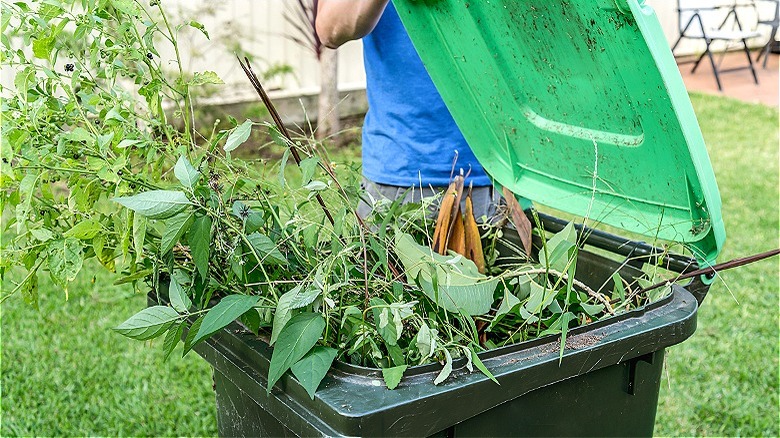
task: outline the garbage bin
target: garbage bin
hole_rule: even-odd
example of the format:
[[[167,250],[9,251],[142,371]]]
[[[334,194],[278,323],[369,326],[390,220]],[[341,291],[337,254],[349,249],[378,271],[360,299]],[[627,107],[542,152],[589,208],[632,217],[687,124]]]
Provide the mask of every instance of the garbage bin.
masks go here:
[[[475,154],[494,182],[533,202],[658,241],[678,242],[689,249],[695,260],[602,231],[579,227],[585,246],[578,254],[577,279],[597,288],[610,283],[614,271],[629,280],[639,277],[642,263],[660,264],[680,272],[714,263],[725,239],[717,187],[698,124],[682,81],[655,14],[642,0],[515,1],[423,0],[393,0],[396,9],[442,97]],[[652,435],[665,347],[680,343],[694,333],[698,308],[713,278],[699,277],[684,287],[674,285],[669,296],[643,308],[571,330],[559,361],[560,339],[555,335],[481,353],[480,358],[501,385],[497,385],[482,374],[466,372],[464,363],[440,386],[432,383],[441,366],[434,364],[410,368],[395,391],[386,389],[380,371],[336,362],[322,383],[313,400],[291,375],[284,376],[268,395],[265,390],[271,351],[266,339],[250,335],[235,322],[194,349],[213,366],[220,434],[224,436],[352,435],[357,436],[431,436]],[[557,232],[563,221],[543,215],[543,228]]]
[[[708,286],[697,279],[685,287],[673,286],[671,295],[644,308],[570,330],[560,363],[560,336],[549,336],[479,354],[482,361],[501,385],[497,385],[482,374],[466,371],[464,360],[454,362],[454,377],[437,386],[432,383],[441,368],[437,363],[410,368],[396,390],[387,390],[379,369],[362,368],[337,361],[321,384],[313,401],[293,376],[285,375],[268,395],[265,390],[272,349],[266,336],[257,337],[235,321],[193,349],[213,366],[219,436],[635,436],[652,436],[665,348],[680,343],[695,332],[699,298],[705,297]],[[623,263],[583,249],[578,256],[578,279],[588,284],[609,284],[614,271],[631,281],[642,273],[635,265],[654,261],[661,251],[642,243],[579,227],[587,247],[630,257],[631,263]],[[675,257],[666,259],[667,267],[680,270],[696,269],[696,262]],[[543,226],[552,231],[561,229],[562,221],[542,215]],[[153,304],[158,296],[150,292],[149,301]],[[506,230],[508,237],[519,239],[511,230]]]

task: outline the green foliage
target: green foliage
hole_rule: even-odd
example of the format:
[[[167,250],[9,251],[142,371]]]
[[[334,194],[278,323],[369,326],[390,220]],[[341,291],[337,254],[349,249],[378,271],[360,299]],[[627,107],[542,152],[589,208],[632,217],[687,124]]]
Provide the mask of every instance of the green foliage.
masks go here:
[[[402,378],[404,373],[408,367],[407,365],[403,365],[390,368],[383,368],[382,370],[383,378],[388,389],[395,389],[398,385]]]
[[[338,352],[338,351],[332,348],[318,346],[313,348],[300,360],[291,366],[292,373],[305,389],[313,400],[317,388],[331,366]]]
[[[37,276],[40,289],[39,313],[19,299],[9,299],[2,304],[3,350],[2,372],[4,381],[25,383],[4,385],[2,435],[90,435],[173,436],[212,436],[217,434],[210,366],[195,355],[182,358],[178,346],[165,366],[161,366],[163,336],[148,342],[118,342],[111,328],[146,305],[146,295],[134,294],[130,285],[110,286],[116,277],[94,260],[88,260],[70,287],[70,299],[66,304],[47,274]],[[778,436],[778,407],[771,404],[778,392],[778,310],[778,265],[769,261],[726,272],[713,287],[699,313],[697,333],[682,344],[668,349],[655,431],[659,436]],[[730,243],[725,249],[723,260],[768,249],[778,236],[778,204],[766,200],[778,198],[777,110],[708,96],[693,96],[709,147],[728,217],[726,224]],[[339,327],[344,316],[346,328],[363,319],[360,311],[354,308],[334,315],[332,329]],[[28,272],[12,267],[3,280],[4,294],[23,280]],[[515,284],[513,293],[524,301],[527,283]],[[743,124],[723,123],[723,114],[734,114]],[[415,319],[409,320],[411,335],[416,337],[419,328]],[[406,215],[417,216],[417,207],[407,207]],[[442,329],[428,320],[430,331]],[[435,338],[444,343],[447,336],[436,334]],[[342,156],[332,156],[332,160],[340,164]],[[369,341],[364,345],[367,353],[372,349]],[[444,360],[440,351],[434,360]],[[339,360],[351,360],[343,353]],[[338,290],[329,296],[338,299]],[[73,364],[88,363],[87,368]],[[751,178],[744,177],[750,168]]]
[[[255,296],[233,295],[224,297],[218,304],[208,310],[191,344],[195,344],[221,329],[234,320],[251,309],[258,302],[259,297]]]
[[[247,119],[246,121],[232,130],[231,131],[223,148],[226,152],[230,152],[236,149],[242,144],[247,141],[250,135],[252,126],[253,124],[251,120]]]
[[[450,312],[463,312],[469,315],[481,315],[488,312],[493,301],[493,293],[498,283],[498,278],[489,279],[478,272],[476,265],[470,260],[461,256],[450,257],[437,254],[430,248],[416,243],[410,235],[397,233],[395,248],[398,255],[404,266],[407,277],[412,281],[418,281],[423,291],[440,306]]]
[[[313,313],[302,313],[292,317],[282,330],[273,352],[269,368],[268,382],[267,389],[269,393],[273,386],[290,367],[304,357],[315,345],[322,334],[326,323],[321,315]],[[315,387],[319,384],[317,380]]]
[[[388,369],[389,386],[396,386],[406,367],[435,362],[445,363],[434,384],[448,379],[454,358],[462,357],[490,378],[475,350],[545,335],[565,335],[569,328],[607,315],[599,300],[607,299],[574,283],[577,247],[572,226],[549,239],[539,265],[522,262],[500,266],[490,262],[491,276],[480,274],[472,262],[460,256],[432,254],[425,230],[431,228],[426,208],[432,203],[379,205],[366,225],[356,219],[355,206],[361,193],[357,168],[334,166],[315,141],[304,136],[289,140],[266,123],[231,119],[229,129],[201,132],[193,125],[193,90],[222,83],[213,72],[184,73],[178,53],[177,32],[188,27],[208,35],[199,23],[191,21],[172,27],[163,7],[149,8],[131,0],[103,2],[50,2],[33,12],[24,3],[2,4],[10,32],[3,39],[3,56],[16,71],[13,90],[3,104],[0,200],[4,213],[2,231],[13,235],[2,242],[1,273],[12,266],[23,266],[27,273],[2,299],[18,294],[34,306],[38,301],[39,273],[46,272],[65,292],[89,258],[118,275],[114,283],[162,292],[167,288],[170,305],[145,308],[115,328],[119,333],[142,341],[164,335],[164,358],[170,356],[187,328],[183,353],[237,319],[252,331],[270,328],[273,352],[268,389],[290,369],[312,395],[333,360]],[[250,139],[254,127],[266,129],[275,145],[286,148],[278,165],[234,158],[229,154]],[[494,260],[499,231],[488,229],[488,260]],[[172,45],[175,59],[162,59],[158,44]],[[642,299],[630,300],[624,290],[623,311],[642,304]],[[288,165],[289,158],[301,155],[301,166]],[[177,65],[178,72],[162,71],[161,65]],[[33,56],[20,49],[32,44]],[[404,267],[405,279],[392,272]]]
[[[185,194],[181,191],[163,190],[155,190],[137,194],[129,197],[121,197],[113,198],[113,201],[122,205],[149,219],[167,219],[179,213],[191,204]]]
[[[142,310],[115,328],[116,331],[128,337],[139,340],[146,340],[154,338],[164,333],[172,324],[180,319],[179,313],[171,307],[163,306],[158,305],[142,309]]]

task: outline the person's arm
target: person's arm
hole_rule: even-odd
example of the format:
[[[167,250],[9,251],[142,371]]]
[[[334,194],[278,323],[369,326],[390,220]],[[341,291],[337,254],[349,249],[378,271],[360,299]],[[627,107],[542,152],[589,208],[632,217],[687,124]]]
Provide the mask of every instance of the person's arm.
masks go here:
[[[329,48],[334,49],[351,40],[359,39],[371,32],[381,16],[389,0],[319,0],[316,21],[316,30],[322,44]]]

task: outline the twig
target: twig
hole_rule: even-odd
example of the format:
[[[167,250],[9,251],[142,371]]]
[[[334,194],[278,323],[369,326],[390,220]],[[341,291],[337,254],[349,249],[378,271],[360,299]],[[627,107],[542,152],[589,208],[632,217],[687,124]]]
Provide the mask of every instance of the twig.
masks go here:
[[[281,134],[288,140],[290,149],[296,164],[300,166],[301,162],[301,158],[296,146],[292,139],[290,134],[283,122],[279,114],[252,69],[248,59],[245,57],[243,62],[237,57],[240,65],[247,76],[268,110]],[[335,222],[321,195],[318,192],[315,196],[323,211],[331,224],[334,226]]]
[[[280,116],[261,84],[257,76],[253,71],[249,60],[245,57],[243,62],[238,56],[239,64],[250,81],[265,105],[281,134],[286,138],[289,143],[291,152],[296,163],[300,167],[301,159],[298,150]],[[364,265],[367,264],[366,258],[367,254],[365,240],[362,233],[371,233],[371,231],[356,211],[352,211],[361,229],[361,236],[364,249]],[[346,200],[348,200],[346,193],[333,172],[329,166],[322,166],[334,182]],[[323,210],[331,225],[336,224],[321,195],[317,193],[316,198]],[[396,278],[401,276],[399,272],[388,258],[388,266]]]
[[[746,257],[735,259],[708,267],[682,274],[673,279],[657,283],[642,289],[637,293],[642,293],[665,286],[684,279],[695,277],[701,275],[711,274],[725,270],[743,266],[752,263],[775,256],[780,254],[780,248]]]

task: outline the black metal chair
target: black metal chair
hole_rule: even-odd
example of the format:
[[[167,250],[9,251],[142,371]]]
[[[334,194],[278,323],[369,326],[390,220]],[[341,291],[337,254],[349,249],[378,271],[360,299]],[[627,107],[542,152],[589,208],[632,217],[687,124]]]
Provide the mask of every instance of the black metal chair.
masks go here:
[[[774,3],[774,16],[770,18],[762,18],[758,10],[757,9],[758,19],[757,24],[769,26],[771,27],[769,39],[764,47],[759,52],[756,61],[760,61],[762,56],[764,57],[763,64],[763,68],[766,68],[769,54],[773,44],[775,43],[775,39],[780,25],[780,0],[758,0],[756,1],[767,3]]]
[[[710,60],[718,89],[722,91],[720,74],[745,70],[750,70],[753,76],[754,82],[758,85],[758,80],[754,65],[747,42],[748,39],[759,37],[760,33],[755,30],[744,30],[737,14],[737,7],[735,3],[725,4],[716,4],[712,1],[700,0],[677,0],[677,9],[679,21],[680,36],[671,49],[673,53],[683,39],[691,39],[702,40],[706,45],[705,51],[693,62],[692,74],[696,70],[705,56]],[[720,62],[716,63],[712,50],[712,44],[717,41],[722,41],[727,44],[726,51],[731,43],[737,43],[741,45],[748,62],[747,66],[720,69]],[[730,30],[726,27],[730,20],[732,25]],[[718,21],[720,25],[714,26]]]

